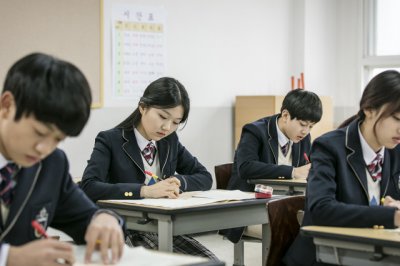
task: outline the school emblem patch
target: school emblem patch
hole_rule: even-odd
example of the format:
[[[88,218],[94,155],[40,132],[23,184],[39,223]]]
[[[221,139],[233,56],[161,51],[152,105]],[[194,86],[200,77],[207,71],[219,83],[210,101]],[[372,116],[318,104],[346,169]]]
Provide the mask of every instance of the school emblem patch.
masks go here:
[[[45,229],[47,228],[48,220],[48,213],[46,208],[44,206],[36,216],[35,220]],[[35,229],[34,228],[34,233],[36,238],[41,238],[42,235]]]

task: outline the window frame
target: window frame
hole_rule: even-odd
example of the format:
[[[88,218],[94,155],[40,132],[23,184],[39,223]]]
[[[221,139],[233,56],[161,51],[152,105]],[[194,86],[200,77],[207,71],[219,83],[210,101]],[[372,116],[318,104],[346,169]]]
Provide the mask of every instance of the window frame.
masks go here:
[[[376,55],[376,41],[377,19],[377,0],[363,0],[363,27],[362,31],[363,35],[362,39],[363,45],[363,50],[361,62],[363,88],[372,77],[373,70],[376,68],[400,68],[400,55]]]

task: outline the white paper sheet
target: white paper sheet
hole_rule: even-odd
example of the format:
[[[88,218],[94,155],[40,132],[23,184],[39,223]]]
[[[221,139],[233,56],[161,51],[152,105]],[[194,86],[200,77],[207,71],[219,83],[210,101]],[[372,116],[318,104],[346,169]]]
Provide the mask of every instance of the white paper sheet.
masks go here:
[[[248,199],[254,199],[256,194],[252,193],[244,192],[237,190],[230,191],[226,190],[211,190],[209,191],[198,191],[182,193],[178,199],[167,199],[163,198],[155,199],[128,200],[108,200],[108,202],[115,202],[131,204],[136,204],[140,205],[161,207],[174,209],[179,208],[183,208],[190,207],[224,201],[230,201]]]
[[[128,248],[130,247],[125,246],[123,256],[119,263],[114,265],[123,266],[157,266],[161,265],[166,266],[172,266],[192,264],[196,263],[207,262],[207,259],[199,257],[190,256],[149,250],[142,247]],[[84,264],[85,246],[76,246],[75,254],[77,262],[73,265],[76,266],[88,265],[95,266],[102,265],[101,260],[100,253],[96,251],[93,255],[91,264]]]

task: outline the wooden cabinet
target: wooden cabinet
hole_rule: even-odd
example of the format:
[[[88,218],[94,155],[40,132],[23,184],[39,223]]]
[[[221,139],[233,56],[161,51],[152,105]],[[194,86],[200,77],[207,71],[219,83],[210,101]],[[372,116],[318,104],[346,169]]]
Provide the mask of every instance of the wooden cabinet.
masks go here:
[[[239,141],[242,128],[246,123],[249,123],[264,117],[279,113],[284,96],[236,96],[235,111],[235,149]],[[333,129],[333,109],[331,97],[325,96],[319,96],[321,100],[323,108],[323,115],[320,121],[314,127],[311,131],[311,137],[313,139]]]

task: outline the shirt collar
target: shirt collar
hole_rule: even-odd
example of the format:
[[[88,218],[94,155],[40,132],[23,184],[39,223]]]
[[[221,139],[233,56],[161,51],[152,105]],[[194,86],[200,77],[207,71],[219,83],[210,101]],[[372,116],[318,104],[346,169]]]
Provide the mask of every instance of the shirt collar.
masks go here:
[[[7,160],[0,152],[0,169],[4,168],[7,164],[12,163],[12,161]]]
[[[280,129],[278,125],[278,116],[276,119],[276,127],[277,131],[278,139],[279,144],[281,147],[285,145],[288,141],[291,142],[290,139],[288,139]]]
[[[140,150],[142,151],[148,144],[150,141],[145,138],[143,137],[139,131],[135,128],[134,129],[135,137]],[[156,142],[153,140],[151,140],[151,141],[156,147]]]
[[[360,129],[360,123],[358,126],[358,131],[361,144],[362,151],[364,160],[366,164],[367,165],[371,164],[374,159],[375,159],[377,154],[369,145],[363,136]],[[379,151],[378,153],[381,155],[382,161],[383,163],[384,159],[384,155],[385,147],[382,147]]]

